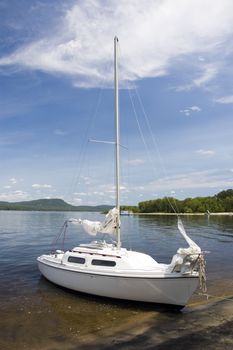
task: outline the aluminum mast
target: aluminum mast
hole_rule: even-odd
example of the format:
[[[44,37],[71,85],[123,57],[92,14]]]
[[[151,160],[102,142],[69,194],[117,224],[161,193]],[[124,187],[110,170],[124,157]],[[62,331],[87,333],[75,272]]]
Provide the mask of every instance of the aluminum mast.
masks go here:
[[[119,123],[119,102],[118,81],[118,39],[116,36],[114,39],[114,78],[115,100],[115,121],[116,135],[115,146],[116,168],[116,207],[118,211],[118,215],[116,231],[117,235],[117,248],[120,249],[121,245],[120,224],[120,147],[119,140],[120,136]]]

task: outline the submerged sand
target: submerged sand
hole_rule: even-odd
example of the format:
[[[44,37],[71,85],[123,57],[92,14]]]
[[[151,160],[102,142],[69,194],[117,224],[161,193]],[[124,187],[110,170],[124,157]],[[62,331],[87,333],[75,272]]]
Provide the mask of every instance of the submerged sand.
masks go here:
[[[165,350],[169,349],[176,350],[189,349],[194,350],[205,349],[222,350],[233,349],[233,299],[229,299],[204,306],[193,308],[192,312],[177,315],[175,321],[173,317],[169,320],[162,320],[155,317],[143,321],[140,325],[136,325],[132,328],[124,330],[113,336],[103,339],[105,340],[80,347],[83,349],[101,349],[105,350],[110,349],[151,349]]]
[[[95,299],[78,295],[73,293],[68,303],[64,297],[69,292],[55,288],[51,294],[40,292],[36,299],[31,300],[26,298],[19,303],[7,305],[1,310],[0,327],[0,348],[6,350],[10,349],[51,350],[74,350],[78,349],[89,350],[141,349],[176,350],[188,349],[193,350],[204,348],[214,350],[222,349],[229,350],[233,348],[233,280],[228,279],[215,281],[209,287],[209,299],[205,296],[196,294],[182,311],[177,311],[160,305],[122,302],[115,302],[100,298]],[[84,298],[84,302],[77,302],[78,298]]]

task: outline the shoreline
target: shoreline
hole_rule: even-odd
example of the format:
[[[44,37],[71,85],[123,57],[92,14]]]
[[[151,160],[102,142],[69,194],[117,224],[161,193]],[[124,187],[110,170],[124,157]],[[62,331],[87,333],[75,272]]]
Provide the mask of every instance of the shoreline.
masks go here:
[[[147,213],[137,212],[131,212],[130,214],[126,214],[121,216],[143,216],[141,215],[148,216],[208,216],[206,217],[213,216],[233,216],[233,212],[222,212],[202,213],[182,213],[154,212]],[[92,213],[103,213],[102,211],[84,210],[57,209],[7,209],[0,208],[0,212],[45,212],[43,213],[50,212],[64,212],[81,213],[85,212]]]
[[[233,212],[224,212],[208,213],[210,214],[204,213],[167,213],[159,212],[155,213],[151,212],[153,213],[133,213],[129,215],[137,215],[142,216],[140,215],[157,216],[192,216],[208,216],[206,217],[213,216],[233,216]]]

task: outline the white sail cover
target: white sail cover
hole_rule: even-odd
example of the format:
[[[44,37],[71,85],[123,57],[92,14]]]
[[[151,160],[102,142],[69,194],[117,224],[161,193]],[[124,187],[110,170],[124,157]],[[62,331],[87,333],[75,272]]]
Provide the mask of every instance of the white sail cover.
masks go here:
[[[178,228],[180,232],[186,241],[189,245],[189,247],[187,248],[179,248],[177,252],[182,255],[186,255],[199,254],[201,253],[201,249],[187,234],[184,227],[182,222],[180,218],[178,218]]]
[[[90,235],[94,236],[98,233],[115,234],[118,221],[119,213],[117,208],[114,208],[109,211],[105,217],[105,218],[104,222],[95,221],[85,220],[70,219],[69,222],[71,222],[75,224],[81,224],[86,232]]]

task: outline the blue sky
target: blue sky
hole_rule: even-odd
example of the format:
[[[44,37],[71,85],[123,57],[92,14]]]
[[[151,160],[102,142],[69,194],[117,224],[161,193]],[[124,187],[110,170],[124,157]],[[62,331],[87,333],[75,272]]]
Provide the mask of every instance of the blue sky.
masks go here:
[[[0,201],[17,201],[44,198],[61,198],[73,204],[114,204],[114,150],[112,145],[88,142],[89,139],[114,140],[113,57],[113,39],[116,34],[120,41],[120,87],[121,142],[125,147],[121,147],[121,195],[123,204],[136,204],[140,201],[170,195],[180,198],[211,195],[233,186],[233,145],[232,140],[233,114],[233,2],[229,0],[214,3],[209,0],[133,0],[103,1],[51,0],[12,1],[0,0],[0,107]]]

